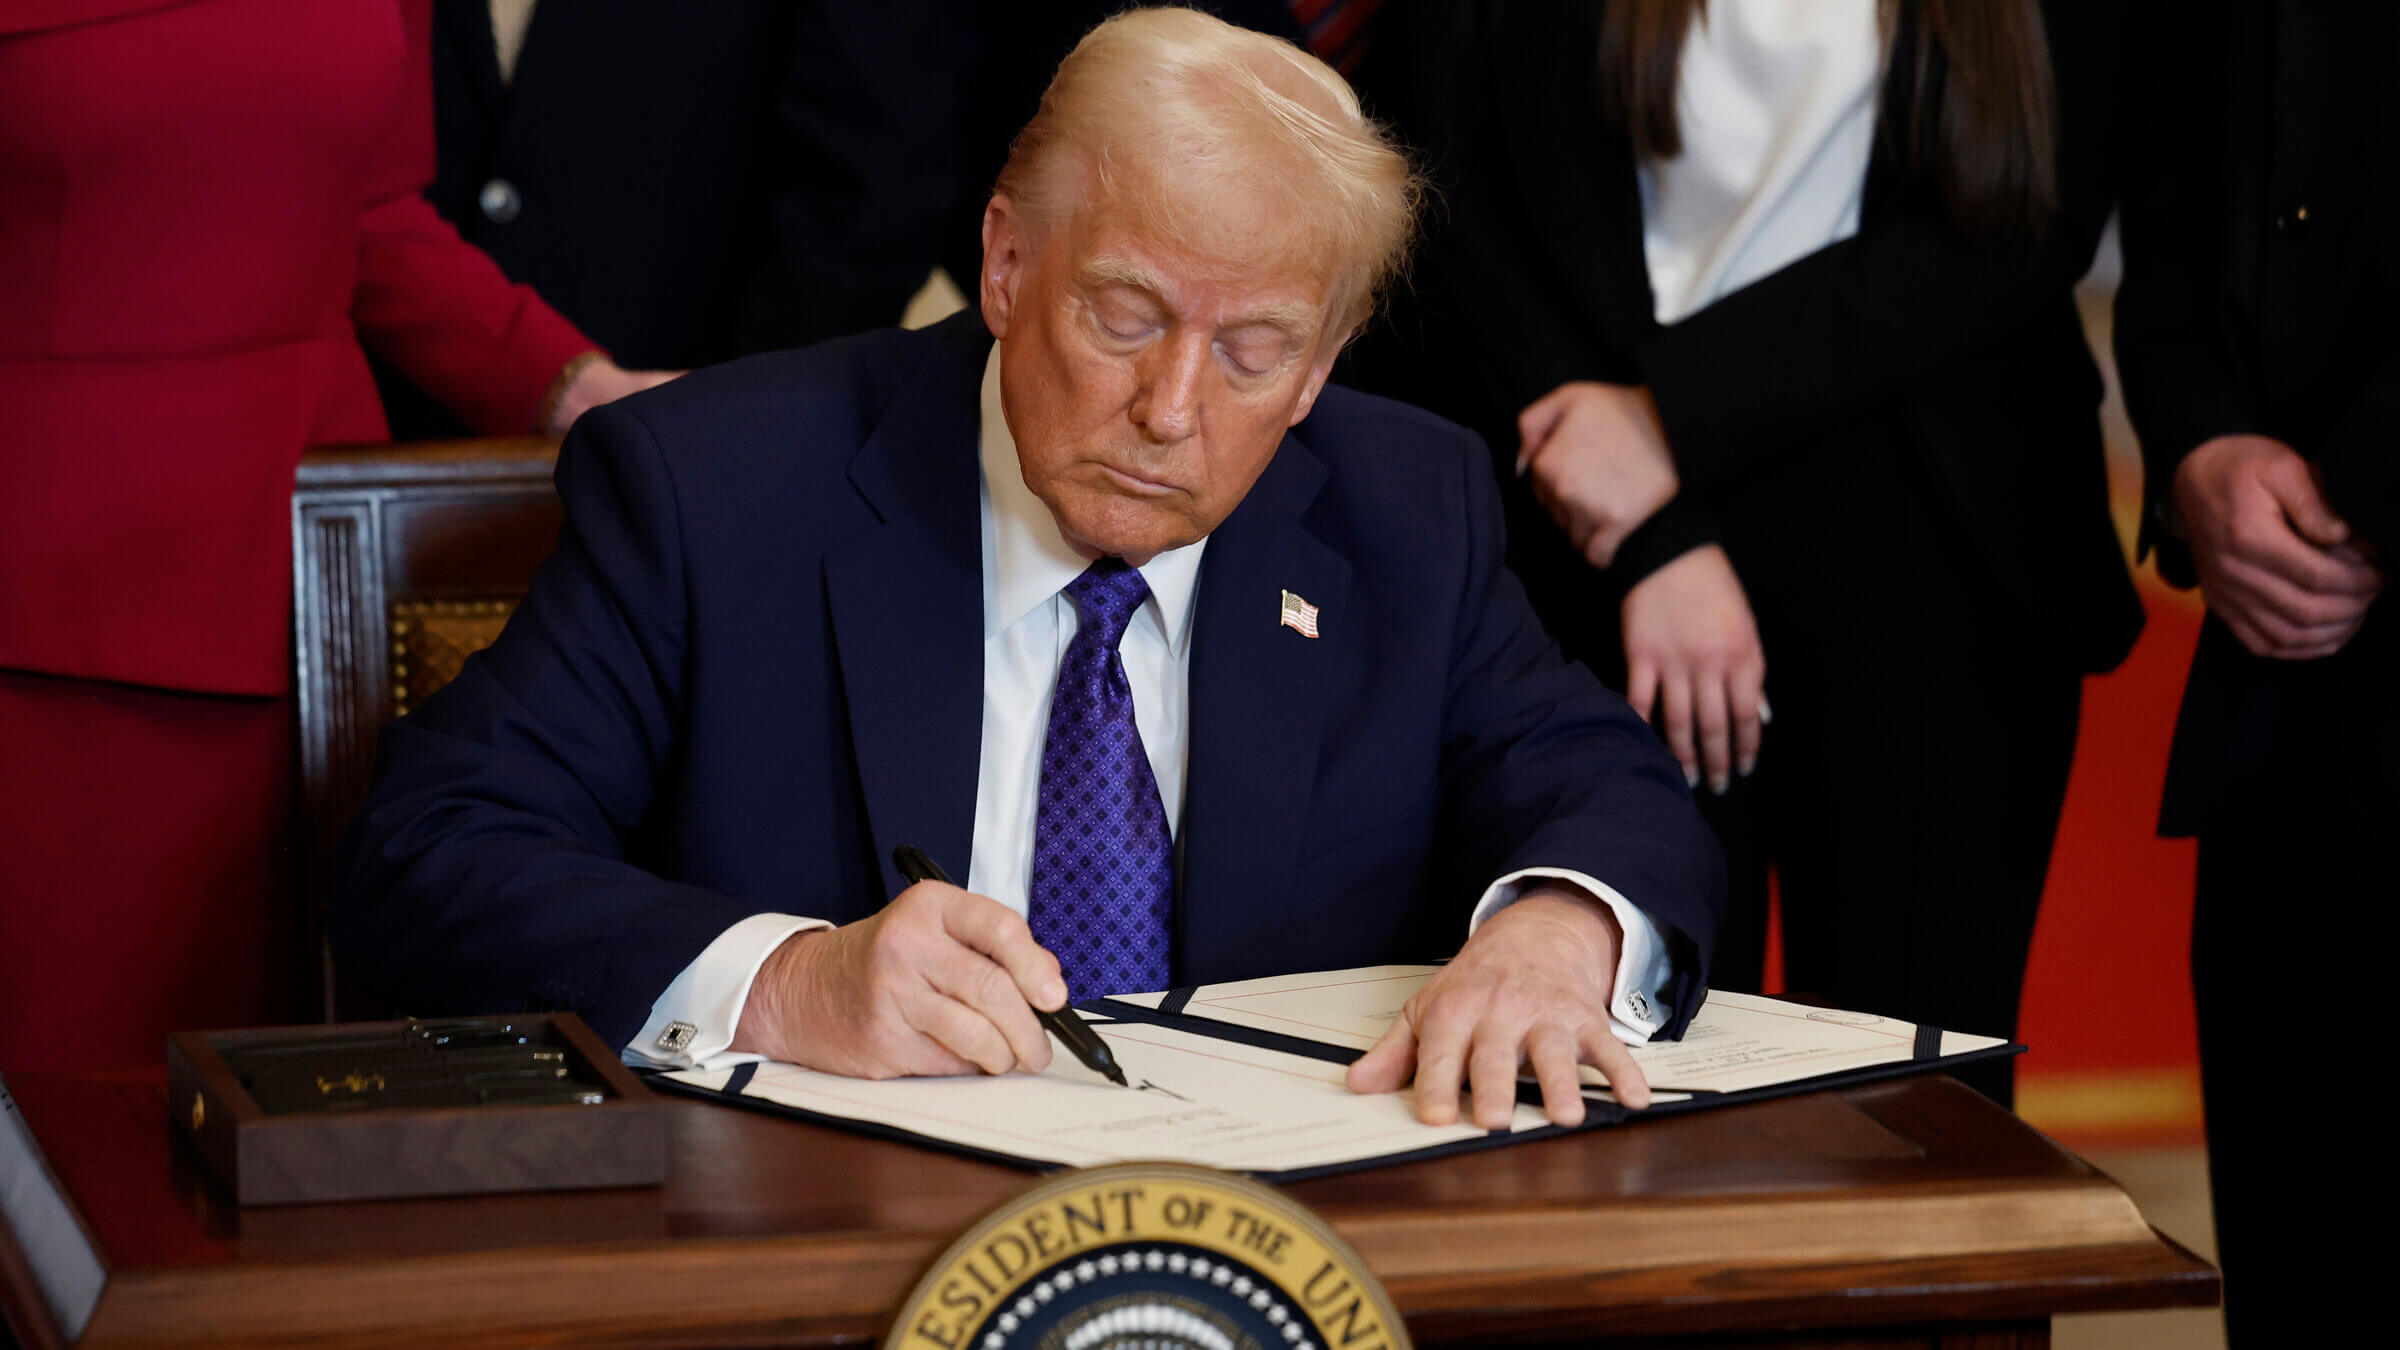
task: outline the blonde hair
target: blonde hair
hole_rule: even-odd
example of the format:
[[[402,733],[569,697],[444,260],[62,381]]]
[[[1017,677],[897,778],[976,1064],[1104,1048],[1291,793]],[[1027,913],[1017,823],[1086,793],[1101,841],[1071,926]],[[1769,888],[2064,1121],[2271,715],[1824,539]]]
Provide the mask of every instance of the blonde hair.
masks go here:
[[[1335,269],[1326,300],[1334,336],[1346,341],[1371,315],[1377,297],[1403,265],[1423,183],[1338,73],[1293,44],[1184,8],[1139,8],[1112,17],[1088,33],[1062,63],[1032,120],[1017,136],[996,187],[1038,227],[1054,226],[1086,202],[1105,202],[1127,211],[1148,233],[1209,258],[1251,262],[1333,259]],[[1234,191],[1266,207],[1267,222],[1218,209]]]

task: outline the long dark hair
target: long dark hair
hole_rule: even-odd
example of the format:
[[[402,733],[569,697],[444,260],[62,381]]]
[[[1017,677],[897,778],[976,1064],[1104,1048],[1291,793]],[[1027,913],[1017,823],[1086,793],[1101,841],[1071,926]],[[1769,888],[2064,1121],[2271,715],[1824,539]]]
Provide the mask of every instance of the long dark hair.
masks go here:
[[[1952,221],[1969,239],[2019,242],[2039,235],[2057,206],[2055,89],[2043,20],[2035,0],[1878,0],[1884,34],[1897,32],[1903,3],[1914,11],[1909,51],[1893,51],[1890,78],[1906,77],[1913,92],[1906,126],[1882,128],[1912,174],[1939,189]],[[1707,0],[1613,0],[1604,15],[1600,56],[1604,104],[1630,133],[1637,154],[1664,160],[1682,153],[1682,140],[1676,113],[1680,60],[1685,39]]]

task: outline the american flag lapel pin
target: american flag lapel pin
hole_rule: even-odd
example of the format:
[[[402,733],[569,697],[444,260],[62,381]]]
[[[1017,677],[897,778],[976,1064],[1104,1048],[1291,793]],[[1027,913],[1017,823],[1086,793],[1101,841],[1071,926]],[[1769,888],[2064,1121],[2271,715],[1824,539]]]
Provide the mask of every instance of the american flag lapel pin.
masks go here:
[[[1287,589],[1281,592],[1280,625],[1291,628],[1312,639],[1319,638],[1319,608]]]

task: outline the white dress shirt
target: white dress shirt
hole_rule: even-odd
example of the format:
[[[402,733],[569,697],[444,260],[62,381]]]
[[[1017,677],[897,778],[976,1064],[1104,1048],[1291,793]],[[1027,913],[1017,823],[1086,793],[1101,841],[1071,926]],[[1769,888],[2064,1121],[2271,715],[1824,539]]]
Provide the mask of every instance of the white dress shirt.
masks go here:
[[[1875,128],[1883,57],[1877,0],[1705,0],[1682,49],[1676,112],[1684,150],[1676,158],[1639,166],[1645,255],[1658,323],[1671,324],[1819,249],[1856,235]]]
[[[1027,913],[1041,755],[1057,668],[1080,620],[1063,589],[1090,564],[1065,542],[1048,508],[1025,486],[1000,400],[996,345],[982,385],[981,425],[984,694],[978,786],[968,889]],[[1119,642],[1140,733],[1171,829],[1178,829],[1188,761],[1188,681],[1193,604],[1206,540],[1157,555],[1140,569],[1151,590]],[[772,951],[794,933],[834,926],[823,920],[765,912],[742,920],[717,938],[663,991],[644,1027],[624,1051],[628,1062],[663,1067],[725,1067],[761,1057],[728,1051],[751,983]],[[1514,900],[1531,880],[1550,878],[1575,884],[1609,904],[1624,931],[1611,1014],[1616,1034],[1630,1042],[1645,1041],[1662,1025],[1659,995],[1672,971],[1666,945],[1650,919],[1611,887],[1574,871],[1534,867],[1504,876],[1485,892],[1465,931]]]

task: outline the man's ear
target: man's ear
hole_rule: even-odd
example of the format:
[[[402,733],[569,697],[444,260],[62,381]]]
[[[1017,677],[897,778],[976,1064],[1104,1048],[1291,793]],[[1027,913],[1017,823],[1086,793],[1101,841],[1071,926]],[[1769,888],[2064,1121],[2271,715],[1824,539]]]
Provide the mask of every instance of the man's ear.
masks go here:
[[[1005,338],[1015,307],[1019,286],[1030,261],[1031,243],[1022,211],[1007,196],[996,194],[988,202],[983,216],[981,234],[983,251],[979,277],[979,303],[986,326],[995,338]]]

